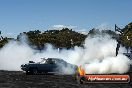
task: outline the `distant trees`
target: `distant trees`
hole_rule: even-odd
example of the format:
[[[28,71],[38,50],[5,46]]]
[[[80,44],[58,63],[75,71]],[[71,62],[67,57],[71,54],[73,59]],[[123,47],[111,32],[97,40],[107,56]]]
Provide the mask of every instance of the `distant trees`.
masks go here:
[[[9,42],[12,38],[9,38],[0,36],[1,37],[0,40],[0,49],[2,47]]]
[[[132,48],[132,22],[130,23],[123,28],[123,32],[120,36],[121,42],[124,46],[129,46],[127,47],[131,46]]]
[[[68,48],[66,49],[73,48],[75,46],[81,46],[86,37],[87,36],[74,31],[71,30],[73,29],[64,28],[61,30],[48,30],[44,32],[42,32],[38,30],[26,32],[20,33],[20,35],[18,35],[17,39],[19,40],[21,35],[23,35],[23,34],[27,36],[29,41],[30,45],[35,46],[36,46],[36,48],[41,50],[42,49],[43,49],[45,44],[48,43],[52,44],[53,45],[57,48]]]
[[[21,36],[25,35],[26,36],[28,40],[28,44],[34,48],[37,49],[41,50],[41,49],[45,48],[45,44],[48,43],[49,43],[56,47],[57,48],[65,48],[69,49],[74,47],[75,46],[83,46],[84,41],[87,36],[93,36],[97,34],[108,34],[112,36],[114,38],[116,38],[118,35],[113,31],[109,30],[105,30],[99,31],[99,29],[92,28],[94,29],[90,30],[88,34],[86,35],[76,32],[71,29],[67,28],[63,28],[62,30],[48,30],[44,32],[42,32],[39,30],[30,31],[21,33],[18,35],[16,41],[20,41],[21,40]],[[127,46],[132,46],[132,22],[130,23],[123,28],[123,34],[121,34],[119,35],[122,45]],[[0,48],[2,47],[11,40],[14,38],[9,38],[0,36],[1,37],[0,40]],[[1,31],[0,34],[1,36]]]
[[[114,31],[110,30],[101,30],[93,28],[93,29],[89,31],[88,36],[94,36],[98,34],[102,35],[106,35],[107,34],[111,36],[112,38],[116,38],[117,36],[117,35]]]

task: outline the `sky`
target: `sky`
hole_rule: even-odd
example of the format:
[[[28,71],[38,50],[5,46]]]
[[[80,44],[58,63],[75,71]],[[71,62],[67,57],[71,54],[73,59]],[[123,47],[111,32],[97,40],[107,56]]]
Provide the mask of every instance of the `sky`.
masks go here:
[[[22,32],[27,32],[31,30],[40,30],[44,31],[48,29],[52,29],[54,27],[70,27],[76,30],[89,30],[95,27],[99,27],[101,25],[106,25],[112,28],[116,23],[119,27],[123,27],[129,23],[132,22],[132,10],[131,12],[132,6],[132,0],[0,0],[0,28],[1,32],[5,35],[12,36],[16,35]]]

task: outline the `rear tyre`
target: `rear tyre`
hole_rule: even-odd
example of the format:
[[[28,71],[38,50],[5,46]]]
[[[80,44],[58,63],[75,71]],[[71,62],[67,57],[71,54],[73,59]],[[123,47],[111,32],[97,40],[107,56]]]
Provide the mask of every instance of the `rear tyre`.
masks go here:
[[[86,80],[85,77],[78,77],[77,81],[79,85],[80,84],[84,84]]]

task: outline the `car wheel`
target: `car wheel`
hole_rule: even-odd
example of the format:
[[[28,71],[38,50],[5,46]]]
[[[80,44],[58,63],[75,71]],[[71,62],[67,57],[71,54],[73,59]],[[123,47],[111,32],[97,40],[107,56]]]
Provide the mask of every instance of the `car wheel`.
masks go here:
[[[26,71],[26,75],[30,75],[32,73],[30,71]]]
[[[35,67],[33,70],[32,68],[32,73],[35,74],[39,73],[38,72],[38,71]]]
[[[80,84],[84,84],[86,80],[85,77],[79,77],[77,80],[78,83]]]

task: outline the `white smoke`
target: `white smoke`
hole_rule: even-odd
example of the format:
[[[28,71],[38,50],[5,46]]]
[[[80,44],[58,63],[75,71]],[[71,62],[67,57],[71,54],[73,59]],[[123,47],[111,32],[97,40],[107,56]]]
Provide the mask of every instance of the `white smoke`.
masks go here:
[[[11,41],[11,42],[4,46],[0,51],[0,69],[3,70],[20,70],[20,65],[23,63],[25,63],[29,60],[31,60],[27,58],[30,58],[32,56],[34,51],[27,45],[25,44],[21,44],[15,41]]]
[[[99,35],[101,36],[95,36],[94,38],[90,38],[88,37],[85,42],[85,52],[84,52],[82,60],[83,66],[87,74],[100,74],[117,73],[124,73],[128,72],[128,71],[130,67],[131,62],[130,59],[128,59],[124,54],[123,56],[123,52],[126,50],[122,47],[120,47],[120,50],[118,56],[115,55],[116,51],[116,48],[117,44],[116,40],[114,40],[109,36],[104,35],[106,36]]]
[[[129,69],[130,61],[127,57],[122,55],[118,55],[117,57],[110,57],[104,58],[101,62],[97,61],[95,61],[89,64],[85,64],[85,67],[84,67],[87,74],[101,74],[116,73],[121,73],[119,74],[124,73],[126,73]]]
[[[65,49],[58,51],[58,49],[55,49],[52,45],[48,44],[47,43],[47,48],[41,51],[41,52],[34,50],[28,46],[29,45],[25,43],[21,43],[16,41],[12,41],[10,42],[1,49],[0,50],[0,70],[10,70],[21,71],[20,66],[25,63],[28,63],[29,60],[33,60],[33,61],[37,62],[41,60],[40,58],[60,58],[68,62],[69,63],[78,65],[83,65],[83,66],[88,74],[95,73],[93,74],[114,73],[124,73],[128,71],[129,69],[130,63],[131,61],[125,56],[121,53],[124,51],[124,48],[120,47],[120,52],[118,56],[115,55],[116,51],[117,42],[107,35],[98,35],[100,36],[88,37],[87,37],[84,43],[84,48],[75,46],[74,49],[67,50]],[[71,69],[68,69],[64,68],[64,72],[70,73],[71,71],[72,73]]]

